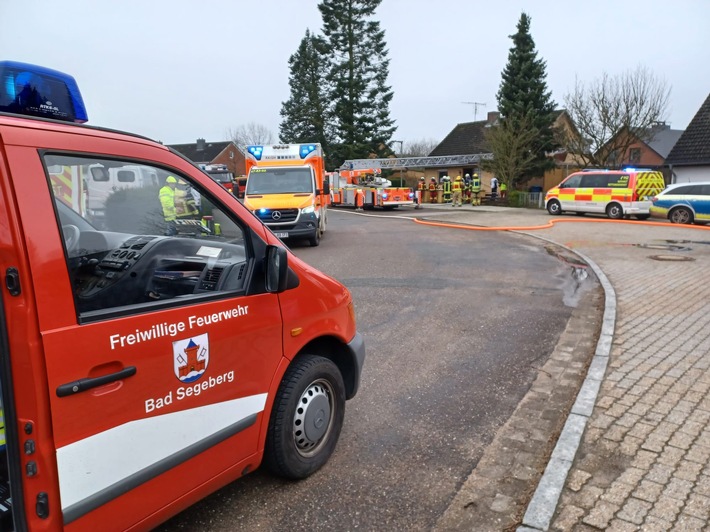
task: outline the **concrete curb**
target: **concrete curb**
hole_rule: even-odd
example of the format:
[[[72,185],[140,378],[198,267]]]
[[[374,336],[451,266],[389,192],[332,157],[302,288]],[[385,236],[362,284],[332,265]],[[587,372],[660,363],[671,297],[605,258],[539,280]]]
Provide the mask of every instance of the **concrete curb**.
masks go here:
[[[557,242],[539,236],[521,232],[527,236],[531,236],[563,248],[578,256],[591,267],[603,287],[605,295],[605,306],[601,331],[593,359],[581,388],[545,470],[524,515],[522,526],[517,528],[517,532],[547,531],[556,510],[560,496],[581,441],[588,420],[591,415],[608,363],[616,320],[616,295],[613,287],[604,273],[590,258]]]

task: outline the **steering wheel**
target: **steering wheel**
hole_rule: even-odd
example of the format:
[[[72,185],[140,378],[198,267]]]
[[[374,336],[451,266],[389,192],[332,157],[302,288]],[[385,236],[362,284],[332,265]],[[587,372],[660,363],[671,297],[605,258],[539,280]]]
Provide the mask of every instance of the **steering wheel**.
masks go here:
[[[71,252],[77,249],[79,244],[80,236],[80,229],[76,225],[68,224],[62,226],[62,230],[63,236],[68,254],[71,255]]]

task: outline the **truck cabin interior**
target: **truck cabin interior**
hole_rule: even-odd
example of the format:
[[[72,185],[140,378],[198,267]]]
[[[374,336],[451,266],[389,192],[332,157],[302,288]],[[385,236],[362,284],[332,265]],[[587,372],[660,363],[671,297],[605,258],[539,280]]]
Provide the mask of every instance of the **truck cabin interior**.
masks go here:
[[[9,474],[5,429],[4,412],[0,398],[0,530],[7,531],[14,530],[12,519],[12,511],[10,491]]]

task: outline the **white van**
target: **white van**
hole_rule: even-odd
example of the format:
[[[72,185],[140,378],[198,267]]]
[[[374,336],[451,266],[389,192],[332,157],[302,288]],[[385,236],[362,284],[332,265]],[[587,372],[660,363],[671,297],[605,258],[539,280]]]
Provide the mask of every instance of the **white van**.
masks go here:
[[[159,185],[158,176],[156,172],[140,166],[118,166],[114,168],[108,168],[97,165],[90,168],[84,178],[87,214],[95,223],[102,225],[105,216],[106,202],[111,194],[122,189],[155,187],[157,189]]]

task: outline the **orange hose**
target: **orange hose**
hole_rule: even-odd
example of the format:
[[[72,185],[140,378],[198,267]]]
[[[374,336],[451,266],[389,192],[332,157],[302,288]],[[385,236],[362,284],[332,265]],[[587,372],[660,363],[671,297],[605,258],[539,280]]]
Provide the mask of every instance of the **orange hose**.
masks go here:
[[[484,227],[431,221],[413,218],[414,222],[425,225],[471,230],[480,231],[524,231],[544,229],[553,227],[555,223],[623,223],[639,225],[661,226],[665,227],[684,228],[706,230],[710,230],[710,226],[676,224],[668,222],[655,222],[632,220],[595,219],[591,218],[581,219],[553,219],[548,224],[533,226],[516,226]]]

